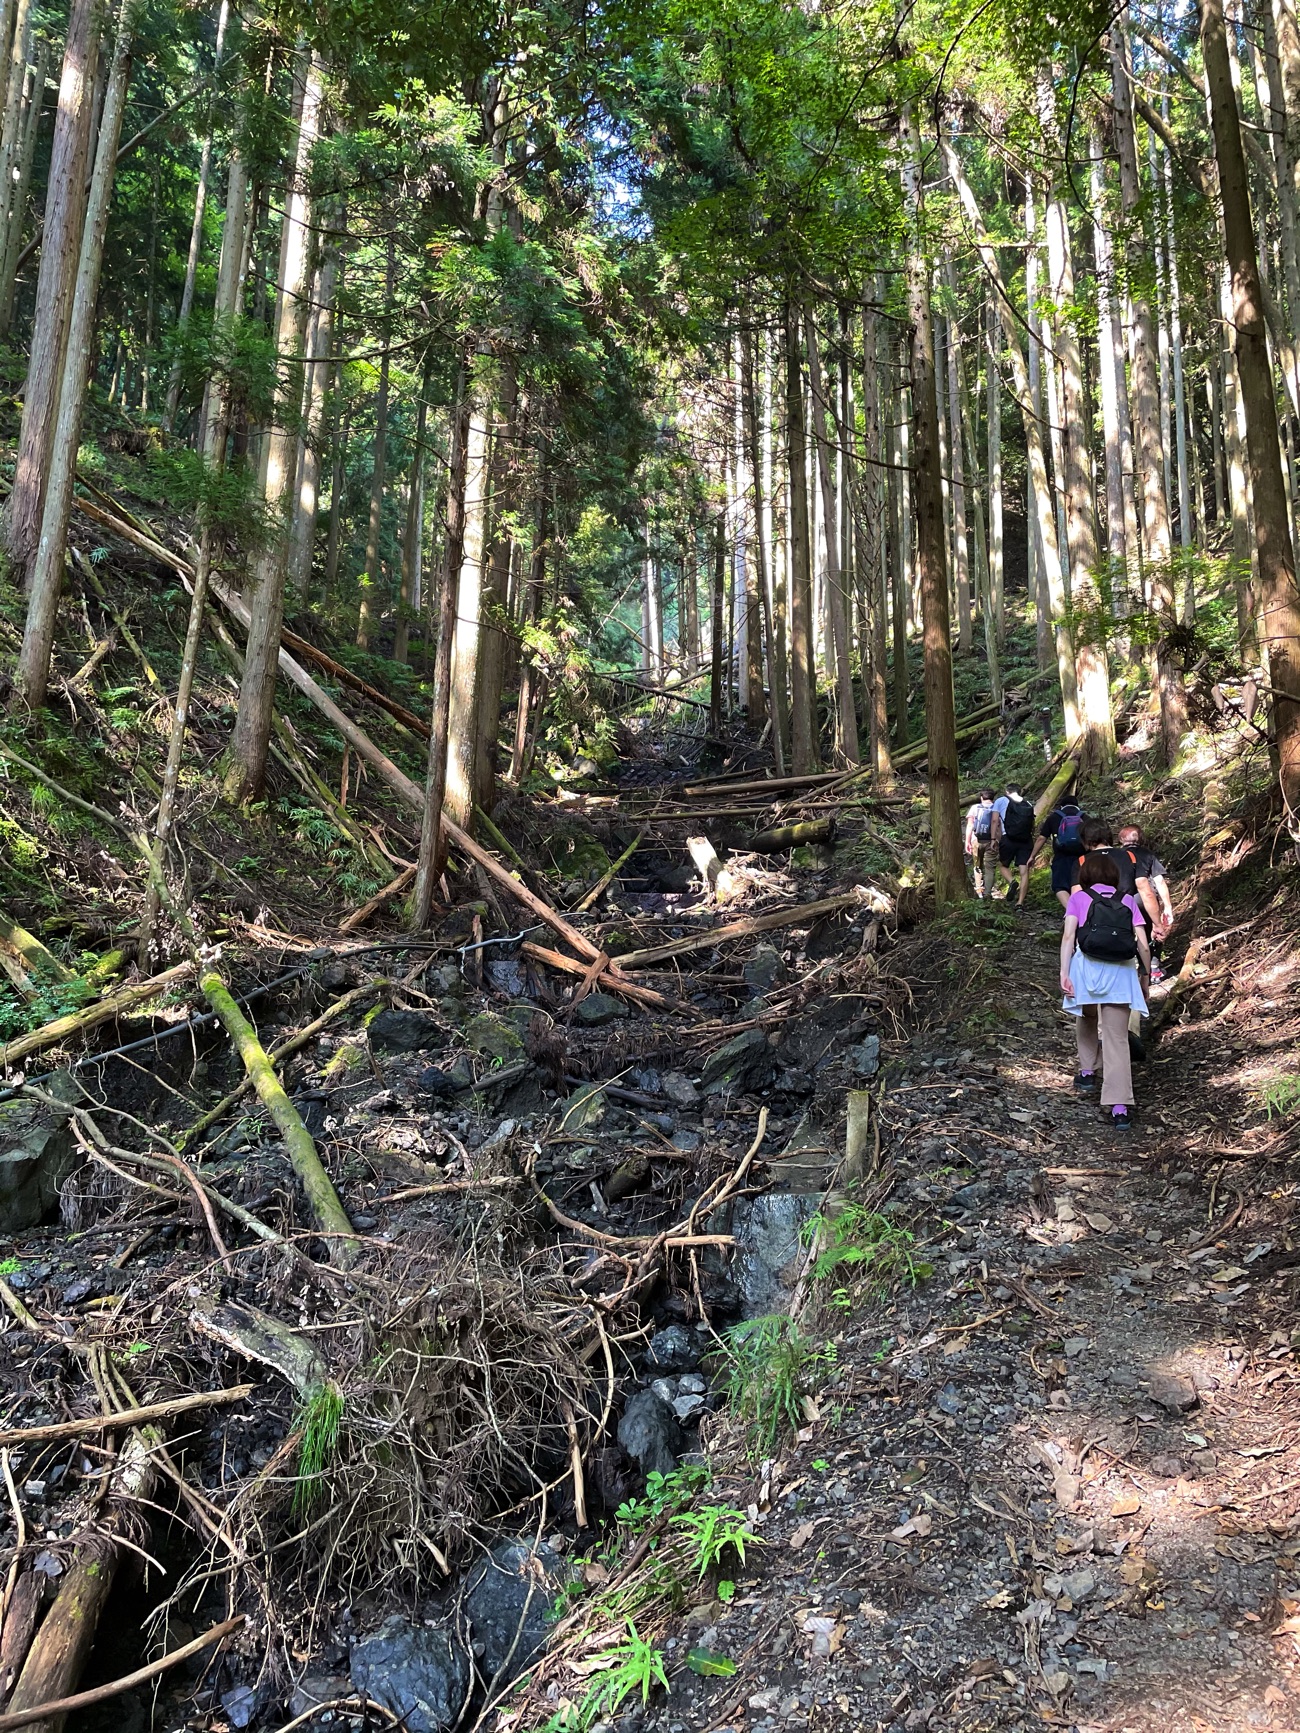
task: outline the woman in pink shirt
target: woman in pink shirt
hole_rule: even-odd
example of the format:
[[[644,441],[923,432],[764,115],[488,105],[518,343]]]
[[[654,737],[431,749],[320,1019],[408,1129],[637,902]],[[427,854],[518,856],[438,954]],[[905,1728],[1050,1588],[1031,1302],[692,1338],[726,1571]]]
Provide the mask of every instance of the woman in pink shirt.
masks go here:
[[[1149,948],[1140,906],[1134,896],[1119,897],[1119,868],[1106,853],[1091,852],[1082,859],[1078,885],[1067,902],[1059,961],[1064,1009],[1076,1018],[1079,1071],[1073,1086],[1087,1092],[1096,1086],[1099,1065],[1101,1073],[1101,1105],[1109,1108],[1113,1126],[1127,1129],[1134,1100],[1128,1038],[1129,1012],[1147,1012],[1137,965],[1149,968]]]

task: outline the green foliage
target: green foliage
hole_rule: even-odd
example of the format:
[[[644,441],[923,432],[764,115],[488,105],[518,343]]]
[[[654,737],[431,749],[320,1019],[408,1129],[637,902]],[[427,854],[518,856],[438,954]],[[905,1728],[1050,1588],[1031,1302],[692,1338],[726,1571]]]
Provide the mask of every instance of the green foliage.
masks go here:
[[[737,1665],[731,1658],[697,1646],[689,1651],[686,1658],[686,1666],[694,1673],[702,1677],[733,1677],[737,1670]]]
[[[1258,1097],[1270,1121],[1273,1117],[1286,1118],[1300,1110],[1300,1074],[1291,1074],[1273,1078],[1259,1089]]]
[[[614,1715],[628,1698],[639,1695],[643,1705],[648,1703],[651,1692],[656,1685],[667,1691],[668,1683],[662,1652],[641,1637],[630,1617],[626,1622],[628,1639],[598,1658],[599,1669],[591,1680],[581,1711],[587,1725],[598,1716]]]
[[[0,1261],[0,1276],[9,1276],[17,1273],[22,1269],[21,1260],[13,1256],[9,1256]]]
[[[36,986],[33,976],[34,991],[30,1000],[24,1000],[7,982],[0,992],[0,1040],[10,1040],[82,1008],[98,996],[96,988],[80,977],[75,976],[67,981],[50,981]]]
[[[635,1535],[645,1532],[666,1512],[674,1513],[683,1509],[711,1484],[711,1472],[707,1465],[686,1463],[666,1475],[654,1470],[648,1475],[643,1498],[624,1501],[616,1510],[616,1520]]]
[[[793,1432],[805,1421],[804,1400],[836,1362],[834,1345],[816,1346],[803,1335],[796,1321],[785,1314],[772,1314],[743,1321],[727,1331],[719,1353],[731,1409],[747,1428],[751,1450],[757,1455],[771,1453],[785,1434]]]
[[[301,1432],[297,1466],[297,1473],[292,1509],[299,1516],[312,1507],[320,1495],[322,1477],[333,1460],[337,1447],[345,1405],[342,1391],[332,1382],[324,1385],[302,1406],[295,1417],[294,1428]]]
[[[810,1269],[813,1282],[820,1285],[834,1284],[829,1303],[845,1310],[861,1299],[881,1300],[898,1287],[913,1287],[934,1273],[931,1265],[913,1257],[914,1235],[882,1214],[851,1203],[831,1217],[820,1213],[810,1220],[804,1230],[805,1242],[819,1247]]]
[[[670,1519],[672,1527],[685,1534],[693,1549],[693,1566],[697,1579],[701,1580],[729,1554],[733,1552],[742,1566],[746,1561],[746,1544],[754,1541],[744,1512],[725,1506],[707,1504],[694,1509],[681,1512]]]

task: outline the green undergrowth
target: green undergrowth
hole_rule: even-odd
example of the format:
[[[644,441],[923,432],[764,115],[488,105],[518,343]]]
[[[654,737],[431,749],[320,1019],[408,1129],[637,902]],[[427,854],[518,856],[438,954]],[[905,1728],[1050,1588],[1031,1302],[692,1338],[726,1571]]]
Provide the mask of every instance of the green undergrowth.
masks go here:
[[[814,1391],[836,1364],[835,1345],[815,1342],[803,1333],[797,1321],[786,1313],[776,1313],[742,1321],[728,1330],[716,1355],[732,1415],[744,1426],[749,1447],[754,1457],[770,1454],[785,1435],[798,1430],[807,1420]]]
[[[913,1288],[933,1274],[933,1266],[914,1255],[915,1237],[910,1231],[883,1214],[856,1203],[849,1203],[835,1214],[817,1213],[804,1228],[804,1242],[816,1248],[809,1272],[816,1294],[836,1310],[847,1311],[864,1302],[881,1302],[900,1287]]]

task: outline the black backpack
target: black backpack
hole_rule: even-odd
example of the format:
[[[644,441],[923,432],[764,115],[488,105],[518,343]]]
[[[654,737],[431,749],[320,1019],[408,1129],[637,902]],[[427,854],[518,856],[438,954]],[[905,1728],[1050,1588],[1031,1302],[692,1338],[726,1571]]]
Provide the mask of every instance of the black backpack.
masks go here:
[[[1138,953],[1132,912],[1117,892],[1108,897],[1101,897],[1089,889],[1085,894],[1090,898],[1090,908],[1078,931],[1078,948],[1090,959],[1107,962],[1124,962],[1136,960]]]
[[[1003,833],[1008,840],[1018,842],[1029,840],[1032,836],[1034,827],[1034,809],[1031,803],[1022,798],[1009,797],[1003,821]]]

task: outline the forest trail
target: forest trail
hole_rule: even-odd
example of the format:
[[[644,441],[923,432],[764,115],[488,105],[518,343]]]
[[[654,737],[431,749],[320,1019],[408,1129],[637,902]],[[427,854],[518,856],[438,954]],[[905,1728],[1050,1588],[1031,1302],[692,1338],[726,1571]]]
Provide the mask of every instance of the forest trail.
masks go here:
[[[1278,969],[1277,934],[1257,936],[1228,972],[1256,987],[1212,1022],[1170,1027],[1137,1072],[1139,1122],[1126,1138],[1072,1090],[1073,1036],[1053,991],[1057,922],[1042,909],[1017,927],[993,910],[999,937],[976,948],[976,969],[955,1000],[942,967],[951,950],[929,933],[911,946],[930,979],[913,1039],[896,1045],[882,1104],[883,1154],[895,1204],[910,1215],[935,1274],[883,1310],[866,1304],[835,1337],[840,1376],[821,1397],[823,1418],[756,1478],[728,1486],[737,1503],[758,1499],[758,1576],[729,1609],[698,1609],[680,1639],[731,1656],[739,1672],[686,1714],[678,1694],[652,1726],[704,1728],[951,1727],[986,1730],[1045,1724],[1106,1733],[1215,1733],[1300,1727],[1300,1676],[1295,1649],[1300,1450],[1291,1326],[1296,1275],[1282,1191],[1232,1178],[1238,1158],[1277,1158],[1290,1139],[1251,1111],[1239,1061],[1247,1041],[1267,1048],[1296,1038],[1273,997],[1295,964]]]

